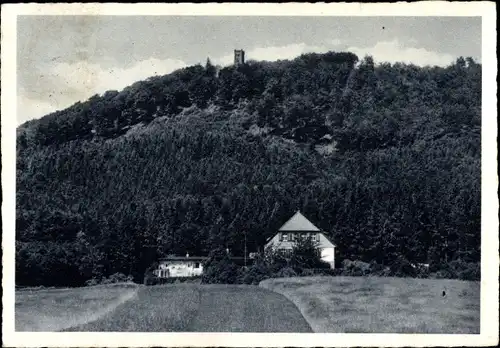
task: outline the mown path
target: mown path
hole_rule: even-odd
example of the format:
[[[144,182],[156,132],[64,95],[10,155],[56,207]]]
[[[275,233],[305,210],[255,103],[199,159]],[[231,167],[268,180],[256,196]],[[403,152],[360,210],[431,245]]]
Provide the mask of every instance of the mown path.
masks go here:
[[[65,330],[66,331],[104,331],[127,332],[259,332],[312,332],[311,328],[294,304],[283,296],[268,290],[253,286],[217,285],[200,285],[181,284],[173,285],[146,287],[141,287],[136,297],[118,307],[113,311],[95,321]]]

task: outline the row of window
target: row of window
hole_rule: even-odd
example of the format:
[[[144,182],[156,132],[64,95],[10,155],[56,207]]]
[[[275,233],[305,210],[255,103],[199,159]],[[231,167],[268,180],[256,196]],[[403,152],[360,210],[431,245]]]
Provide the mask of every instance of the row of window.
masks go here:
[[[201,267],[201,263],[199,262],[194,262],[192,263],[182,264],[178,264],[170,265],[170,268],[173,269],[179,269],[188,267],[193,268],[199,268]]]
[[[278,251],[282,256],[287,257],[291,257],[293,253],[293,250],[291,249],[278,249]],[[317,249],[316,251],[318,256],[321,257],[321,255],[319,251]]]
[[[158,271],[154,273],[160,278],[167,278],[171,276],[190,276],[202,274],[200,270],[196,271],[191,270],[187,272],[184,269],[184,272],[171,272],[168,270],[158,270]]]
[[[282,255],[286,257],[290,257],[292,254],[292,250],[290,249],[283,249],[278,251],[282,254],[280,255]]]
[[[297,239],[299,238],[296,238],[300,235],[301,238],[306,238],[309,236],[311,237],[314,242],[319,242],[320,237],[318,233],[314,234],[300,233],[302,234],[292,233],[281,233],[280,236],[280,241],[282,242],[286,242],[290,241],[292,242]]]
[[[168,271],[170,270],[159,270],[158,273],[158,277],[163,278],[164,278],[168,277],[170,272]]]

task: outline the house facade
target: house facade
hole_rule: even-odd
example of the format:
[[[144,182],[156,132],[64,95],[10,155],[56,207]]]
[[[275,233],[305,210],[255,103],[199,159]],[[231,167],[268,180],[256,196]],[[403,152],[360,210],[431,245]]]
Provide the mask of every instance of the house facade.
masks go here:
[[[158,269],[153,272],[155,276],[160,278],[183,277],[192,277],[201,276],[203,272],[204,263],[207,259],[203,257],[191,257],[187,255],[186,257],[168,257],[160,260]]]
[[[286,254],[291,252],[296,242],[300,238],[311,238],[316,245],[320,253],[321,260],[328,263],[332,269],[335,267],[335,246],[325,235],[322,231],[313,224],[298,211],[278,230],[280,231],[267,241],[266,248],[272,248]]]

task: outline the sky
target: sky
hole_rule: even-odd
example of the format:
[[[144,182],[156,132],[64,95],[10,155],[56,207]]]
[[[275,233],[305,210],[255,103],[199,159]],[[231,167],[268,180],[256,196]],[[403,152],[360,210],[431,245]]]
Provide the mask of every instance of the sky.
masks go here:
[[[136,81],[155,75],[164,75],[182,67],[205,62],[208,56],[215,64],[227,65],[232,63],[234,49],[245,49],[246,59],[274,61],[280,59],[290,59],[307,52],[350,51],[362,58],[370,54],[376,62],[405,62],[422,66],[429,65],[445,66],[462,56],[481,61],[481,17],[333,17],[183,16],[80,16],[19,16],[17,22],[17,124],[39,117],[112,89],[120,90]]]

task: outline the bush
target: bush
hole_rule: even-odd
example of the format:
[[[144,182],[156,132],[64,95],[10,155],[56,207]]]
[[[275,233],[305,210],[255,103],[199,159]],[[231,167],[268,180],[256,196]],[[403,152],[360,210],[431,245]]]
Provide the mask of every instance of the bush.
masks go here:
[[[305,277],[310,276],[333,276],[342,275],[342,271],[341,269],[321,268],[309,268],[305,269],[301,269],[299,270],[295,269],[299,276]]]
[[[407,277],[424,278],[447,279],[458,279],[472,281],[476,281],[480,280],[480,264],[475,262],[468,262],[458,259],[450,262],[444,265],[437,265],[431,266],[420,264],[413,264],[403,257],[399,257],[388,267],[377,263],[373,261],[368,264],[364,262],[360,261],[343,260],[341,269],[318,271],[303,271],[302,275],[324,274],[348,276],[362,276],[371,275],[383,277]]]
[[[211,264],[210,266],[206,267],[205,271],[202,276],[202,283],[211,284],[235,284],[238,276],[238,267],[230,260],[221,260]]]
[[[101,284],[101,283],[100,279],[93,278],[91,279],[90,279],[86,281],[85,282],[85,286],[93,286]]]
[[[389,277],[393,276],[392,271],[391,273],[390,267],[385,266],[383,269],[373,274],[374,275],[382,277]]]
[[[458,279],[472,281],[480,281],[480,264],[476,262],[466,262],[462,260],[458,259],[459,260],[454,260],[438,268],[437,272],[435,272],[430,275],[432,278],[443,279]]]
[[[263,259],[259,259],[255,260],[254,264],[247,268],[240,268],[238,273],[237,282],[241,284],[250,284],[257,285],[263,280],[271,277],[272,272],[268,264],[266,264]]]
[[[86,281],[85,284],[87,286],[102,285],[107,284],[111,284],[127,282],[132,282],[134,278],[130,275],[127,276],[122,273],[118,272],[113,274],[106,278],[107,277],[99,278],[101,279],[96,278],[92,278],[92,279]]]
[[[416,277],[417,273],[416,268],[404,257],[400,255],[391,265],[390,267],[391,273],[393,276],[400,277]]]
[[[151,266],[146,269],[144,276],[144,285],[154,285],[158,284],[158,278],[153,274],[154,270],[158,269],[159,265],[158,262],[154,262]]]
[[[149,286],[153,285],[157,285],[161,282],[159,282],[159,278],[155,276],[152,274],[146,274],[144,278],[144,285],[148,285]]]
[[[318,273],[316,272],[312,269],[301,269],[299,273],[300,273],[300,276],[313,276]]]
[[[238,278],[238,268],[236,264],[232,261],[227,253],[222,250],[218,249],[211,252],[205,266],[204,272],[202,276],[202,283],[211,284],[233,284],[237,282]]]
[[[265,250],[263,255],[259,255],[255,263],[256,264],[260,263],[263,268],[262,271],[269,275],[277,272],[281,269],[288,266],[288,262],[282,253],[269,247]]]
[[[158,285],[171,284],[189,283],[193,284],[197,284],[201,283],[201,277],[175,277],[161,278],[154,276],[152,277],[148,277],[144,284],[150,286]]]
[[[290,265],[296,269],[298,268],[302,269],[307,268],[330,268],[330,265],[327,263],[322,261],[320,255],[317,244],[311,237],[305,237],[305,238],[297,236],[294,246],[292,250],[292,255],[290,261]]]
[[[458,278],[462,280],[476,281],[480,281],[481,277],[481,268],[479,263],[478,263],[470,262],[472,263],[467,263],[462,270],[458,275]]]
[[[105,284],[119,283],[126,282],[131,282],[133,281],[133,277],[130,275],[127,276],[122,273],[118,273],[120,272],[113,274],[107,278],[104,278],[102,283]]]
[[[376,274],[381,273],[384,271],[385,267],[381,264],[378,263],[374,261],[373,261],[371,262],[370,263],[370,269],[372,274]]]
[[[416,272],[415,277],[418,278],[429,278],[430,274],[430,272],[429,267],[421,266],[422,265],[417,265],[416,268]]]
[[[281,278],[294,277],[298,276],[298,272],[292,268],[290,267],[286,267],[281,269],[280,270],[272,275],[272,277]]]
[[[369,275],[371,272],[371,265],[368,263],[361,261],[357,260],[353,261],[346,259],[347,260],[343,260],[342,266],[343,264],[342,274],[346,276],[360,276]]]
[[[430,274],[430,278],[439,279],[453,279],[453,275],[450,271],[445,269],[446,270],[439,270]]]
[[[333,276],[339,276],[343,275],[342,270],[343,269],[337,268],[333,269],[331,269],[327,271],[328,275]]]

